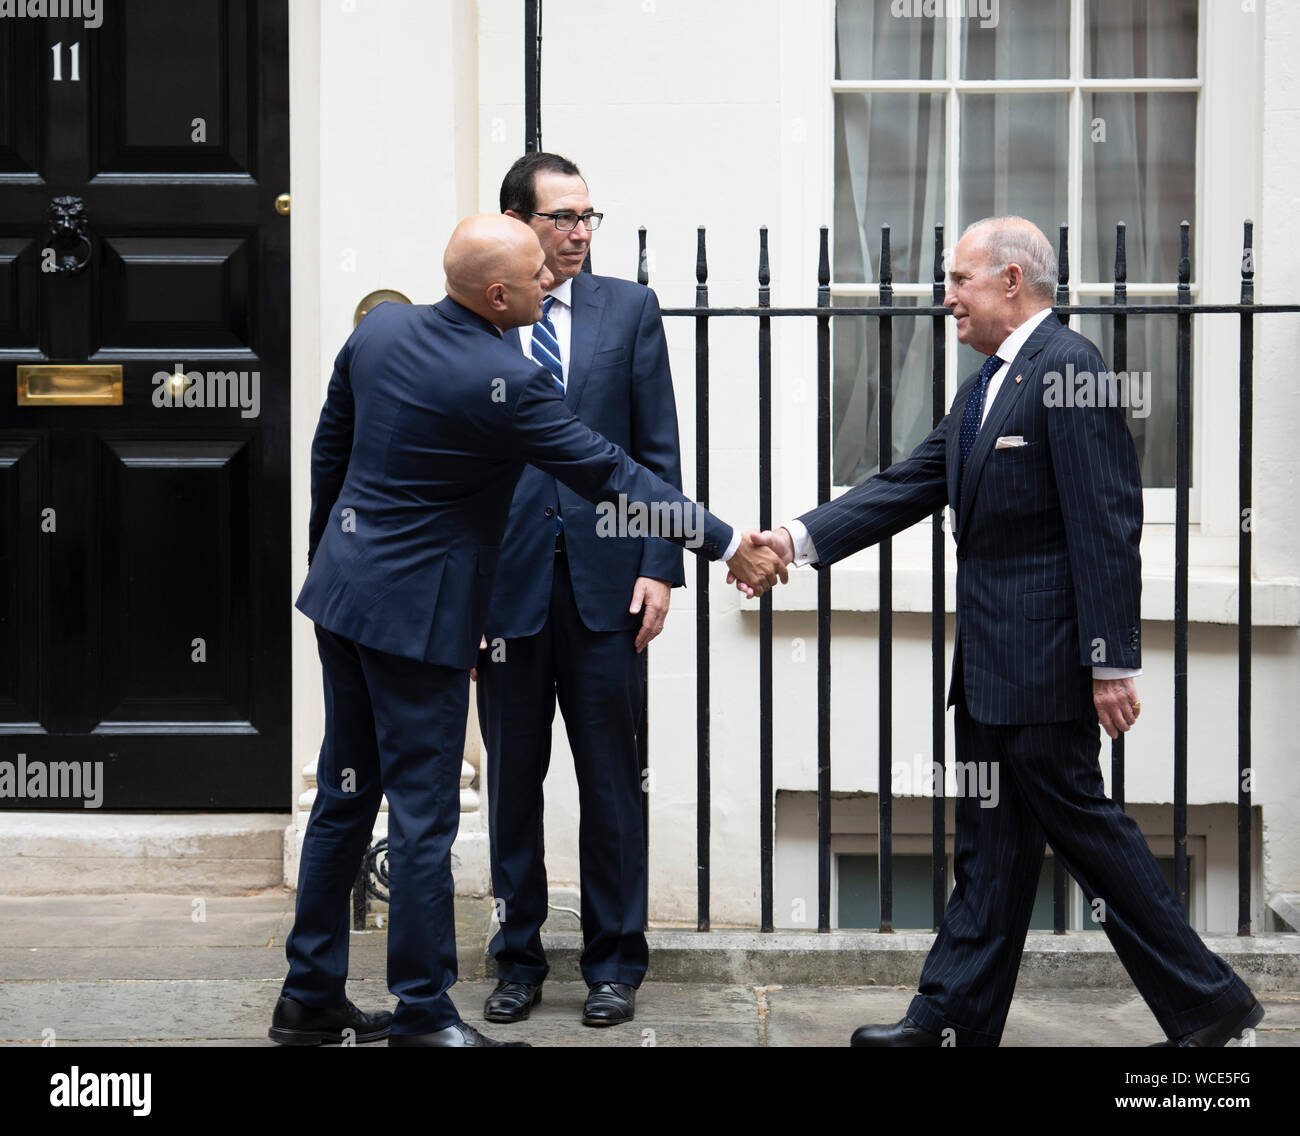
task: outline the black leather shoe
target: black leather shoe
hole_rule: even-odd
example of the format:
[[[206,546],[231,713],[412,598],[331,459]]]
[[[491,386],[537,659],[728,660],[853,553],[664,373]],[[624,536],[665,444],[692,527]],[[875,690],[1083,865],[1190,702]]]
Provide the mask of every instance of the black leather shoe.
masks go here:
[[[591,986],[584,1005],[582,1021],[584,1025],[599,1027],[614,1025],[634,1020],[635,988],[629,985],[618,983],[604,982]]]
[[[1246,1030],[1252,1028],[1262,1020],[1265,1011],[1252,995],[1248,1001],[1241,1003],[1213,1023],[1184,1035],[1158,1043],[1153,1043],[1151,1047],[1224,1047],[1229,1040],[1240,1038]]]
[[[881,1026],[863,1026],[854,1031],[850,1043],[850,1047],[941,1047],[942,1043],[941,1037],[922,1028],[909,1018],[905,1017],[896,1024]]]
[[[525,983],[501,980],[485,1001],[483,1014],[486,1021],[501,1023],[513,1023],[525,1020],[530,1016],[531,1007],[541,1003],[541,984],[534,985]]]
[[[279,1044],[293,1046],[311,1046],[330,1043],[339,1044],[345,1040],[345,1031],[353,1030],[352,1040],[359,1043],[381,1040],[388,1036],[393,1014],[387,1011],[370,1014],[363,1013],[348,999],[341,1006],[329,1008],[313,1008],[282,994],[273,1012],[273,1021],[267,1036]]]
[[[481,1047],[485,1046],[508,1047],[531,1047],[527,1042],[504,1042],[491,1039],[480,1033],[467,1023],[462,1021],[454,1025],[434,1032],[422,1034],[390,1034],[388,1041],[389,1047]]]

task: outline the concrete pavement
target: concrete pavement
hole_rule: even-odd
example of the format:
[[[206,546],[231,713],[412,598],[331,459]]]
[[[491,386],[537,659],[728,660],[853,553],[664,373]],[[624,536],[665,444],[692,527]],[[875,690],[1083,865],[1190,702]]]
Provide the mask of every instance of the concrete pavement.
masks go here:
[[[284,940],[292,921],[293,892],[275,889],[237,897],[131,896],[0,897],[0,1043],[75,1045],[271,1045],[265,1033],[285,969]],[[842,1046],[858,1024],[898,1020],[913,994],[897,972],[876,983],[826,983],[816,976],[839,971],[824,960],[811,960],[806,982],[789,982],[796,975],[790,947],[781,948],[780,981],[760,980],[744,933],[710,935],[725,961],[718,973],[741,974],[736,958],[750,958],[747,981],[668,981],[685,972],[664,953],[664,968],[640,989],[635,1023],[595,1030],[579,1023],[585,988],[574,971],[562,912],[547,937],[558,947],[554,975],[529,1021],[512,1027],[482,1023],[481,1005],[492,984],[484,964],[491,902],[458,900],[461,979],[452,994],[465,1019],[490,1035],[556,1046]],[[1131,984],[1063,985],[1058,964],[1056,985],[1022,977],[1003,1041],[1006,1046],[1139,1046],[1160,1039],[1160,1031]],[[1259,1047],[1300,1047],[1300,983],[1290,983],[1294,956],[1275,948],[1256,989],[1268,1013],[1254,1040]],[[352,935],[349,996],[364,1009],[389,1008],[394,1003],[384,984],[386,934],[377,930]],[[916,969],[918,954],[904,953],[897,967]]]

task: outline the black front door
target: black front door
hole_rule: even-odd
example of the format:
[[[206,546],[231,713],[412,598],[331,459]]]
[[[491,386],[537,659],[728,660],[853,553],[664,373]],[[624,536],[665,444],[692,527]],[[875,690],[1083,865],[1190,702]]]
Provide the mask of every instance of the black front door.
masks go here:
[[[51,0],[43,17],[21,3],[0,24],[0,808],[85,808],[49,770],[54,763],[102,763],[102,809],[286,809],[290,808],[289,335],[289,218],[277,210],[277,196],[288,191],[288,48],[286,0]]]

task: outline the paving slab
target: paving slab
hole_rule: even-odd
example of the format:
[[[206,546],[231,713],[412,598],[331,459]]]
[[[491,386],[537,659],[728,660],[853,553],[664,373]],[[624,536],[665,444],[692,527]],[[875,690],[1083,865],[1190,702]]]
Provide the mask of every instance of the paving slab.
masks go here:
[[[1119,990],[1036,990],[1018,991],[1012,1003],[1002,1041],[1003,1048],[1038,1047],[1083,1048],[1096,1047],[1140,1047],[1164,1039],[1162,1031],[1139,995]],[[863,1024],[886,1024],[898,1021],[905,1014],[914,992],[910,987],[770,987],[765,990],[767,1045],[777,1046],[846,1045],[854,1029]],[[1300,994],[1261,997],[1267,1015],[1254,1040],[1257,1047],[1300,1047]]]

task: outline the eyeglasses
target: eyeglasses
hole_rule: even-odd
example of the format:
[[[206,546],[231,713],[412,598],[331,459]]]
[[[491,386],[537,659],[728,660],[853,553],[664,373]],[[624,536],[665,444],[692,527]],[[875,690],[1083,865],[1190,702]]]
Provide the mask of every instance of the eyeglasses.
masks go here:
[[[580,220],[584,224],[588,232],[593,232],[597,230],[605,214],[598,212],[587,212],[581,215],[566,211],[564,212],[530,212],[530,216],[552,219],[557,230],[565,232],[574,230]]]

